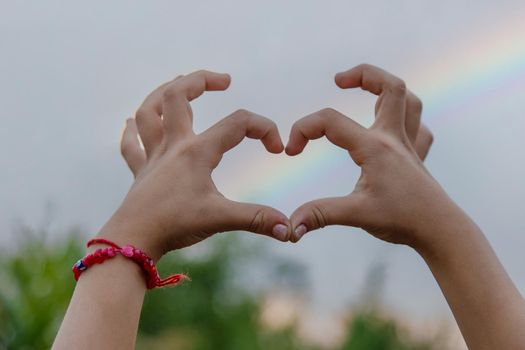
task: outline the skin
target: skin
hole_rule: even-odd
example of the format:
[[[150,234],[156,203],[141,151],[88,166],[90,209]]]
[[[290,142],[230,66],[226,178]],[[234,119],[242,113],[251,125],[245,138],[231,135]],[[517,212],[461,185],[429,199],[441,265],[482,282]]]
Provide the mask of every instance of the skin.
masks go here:
[[[439,283],[470,349],[525,349],[525,304],[479,229],[446,194],[422,164],[432,142],[432,135],[420,122],[422,104],[400,79],[376,67],[361,65],[336,76],[336,84],[342,88],[362,88],[379,96],[376,106],[376,122],[368,130],[334,109],[324,109],[297,121],[292,129],[286,152],[292,156],[301,153],[309,140],[325,136],[334,144],[347,150],[351,159],[361,168],[362,174],[353,192],[343,197],[320,199],[304,204],[288,218],[275,209],[255,204],[233,202],[220,194],[211,180],[211,174],[225,152],[239,144],[244,137],[260,139],[269,152],[280,153],[284,148],[274,122],[244,110],[237,111],[203,133],[196,136],[192,130],[192,114],[189,102],[208,90],[225,90],[231,81],[228,75],[199,71],[164,84],[147,97],[134,119],[128,120],[122,139],[122,153],[136,179],[120,208],[98,234],[119,244],[134,244],[157,260],[166,252],[194,244],[218,232],[237,230],[251,231],[286,241],[298,242],[307,232],[329,225],[344,225],[362,228],[380,239],[413,247],[425,260]],[[141,272],[135,264],[121,257],[116,257],[83,273],[77,285],[67,312],[54,344],[53,349],[134,349],[140,313],[146,288]],[[142,150],[138,136],[144,145]]]
[[[261,205],[231,201],[219,193],[211,178],[212,171],[219,163],[224,153],[238,144],[246,137],[259,139],[270,153],[281,153],[284,148],[275,123],[248,111],[238,110],[199,135],[192,131],[193,116],[189,102],[206,91],[226,89],[230,83],[230,75],[199,71],[164,84],[150,94],[138,110],[135,119],[129,119],[122,138],[121,151],[136,179],[122,204],[98,235],[121,245],[130,244],[141,249],[156,261],[166,252],[194,244],[218,232],[242,230],[249,231],[287,241],[291,233],[288,217],[272,208]],[[53,349],[130,349],[134,347],[145,288],[144,278],[136,265],[118,256],[102,264],[95,266],[84,272],[76,287],[67,312],[55,341]],[[138,133],[144,146],[144,150],[139,146]]]
[[[169,251],[190,246],[218,232],[242,230],[274,237],[284,241],[290,236],[289,221],[286,215],[270,207],[255,204],[235,202],[224,197],[217,189],[211,178],[212,172],[220,162],[223,154],[240,143],[246,137],[260,140],[269,153],[281,153],[284,149],[277,127],[273,121],[245,110],[236,111],[202,133],[197,135],[192,130],[193,115],[189,102],[198,97],[205,91],[227,89],[230,83],[230,75],[200,71],[178,78],[161,86],[149,95],[137,112],[135,119],[129,119],[122,138],[121,151],[136,179],[122,205],[99,235],[140,246],[156,260]],[[144,151],[139,144],[138,133],[144,145]]]
[[[422,105],[400,79],[376,67],[361,65],[335,76],[336,84],[342,88],[361,88],[379,96],[376,106],[376,121],[368,130],[333,109],[326,109],[308,116],[296,122],[292,129],[286,152],[292,156],[301,153],[309,140],[326,136],[330,142],[347,150],[351,159],[361,168],[361,175],[352,193],[343,197],[319,199],[302,205],[290,216],[294,232],[291,239],[296,242],[307,232],[329,225],[344,225],[362,228],[379,239],[411,246],[423,257],[441,288],[470,349],[525,349],[525,303],[480,230],[450,198],[425,168],[422,162],[431,143],[431,137],[424,129],[417,135]]]

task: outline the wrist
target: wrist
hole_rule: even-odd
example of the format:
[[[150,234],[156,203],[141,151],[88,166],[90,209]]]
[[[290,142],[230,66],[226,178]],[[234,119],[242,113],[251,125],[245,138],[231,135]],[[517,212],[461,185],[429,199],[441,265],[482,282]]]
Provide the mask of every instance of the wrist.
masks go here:
[[[162,242],[159,241],[159,229],[155,227],[152,223],[141,219],[140,215],[129,215],[120,207],[95,237],[105,238],[121,246],[130,245],[143,251],[156,262],[164,255],[165,251]]]
[[[87,248],[97,245],[103,245],[105,248],[98,248],[81,259],[72,267],[74,276],[77,281],[83,272],[94,265],[101,264],[116,257],[120,256],[124,257],[137,264],[142,270],[143,274],[146,279],[147,288],[150,289],[177,284],[181,281],[187,279],[187,276],[180,274],[171,275],[166,278],[161,278],[155,265],[153,259],[141,250],[131,245],[121,246],[112,241],[102,238],[95,238],[87,242]]]
[[[459,249],[464,249],[470,243],[479,239],[481,232],[475,223],[451,200],[446,203],[439,205],[437,209],[433,211],[431,216],[426,217],[422,222],[421,227],[416,231],[414,243],[412,246],[427,262],[439,259],[444,259],[450,253]]]
[[[146,290],[146,285],[144,282],[144,273],[140,266],[131,260],[117,254],[113,258],[105,260],[104,263],[95,264],[83,272],[81,277],[78,279],[77,283],[88,278],[94,278],[96,277],[86,277],[92,275],[99,275],[96,278],[122,282],[126,282],[130,286],[139,290],[144,291]],[[86,249],[88,253],[92,253],[98,249],[103,249],[108,247],[102,244],[95,244]],[[97,273],[92,274],[93,270]]]

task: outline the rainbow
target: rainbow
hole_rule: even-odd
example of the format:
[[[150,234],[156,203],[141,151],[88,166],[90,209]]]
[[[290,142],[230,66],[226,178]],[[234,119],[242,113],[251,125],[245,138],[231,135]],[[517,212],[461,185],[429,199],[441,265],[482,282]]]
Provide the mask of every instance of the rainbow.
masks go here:
[[[446,114],[453,112],[457,108],[475,103],[483,103],[484,98],[492,96],[497,93],[508,94],[512,87],[525,81],[525,22],[522,13],[495,32],[478,33],[475,38],[464,38],[451,47],[450,52],[442,58],[434,66],[420,67],[416,73],[413,82],[417,92],[423,99],[425,106],[425,113],[424,117],[433,127],[438,127],[435,123],[436,119],[446,120]]]
[[[484,33],[477,33],[475,38],[458,38],[458,42],[450,44],[450,50],[431,65],[424,65],[405,67],[408,74],[404,77],[410,88],[420,96],[424,103],[424,120],[434,131],[438,130],[450,116],[457,116],[463,108],[477,104],[482,104],[487,97],[494,98],[499,94],[508,94],[518,90],[515,86],[523,87],[525,82],[525,23],[523,14],[510,21],[496,32],[488,30]],[[236,179],[229,192],[234,198],[270,204],[280,207],[289,203],[288,197],[297,195],[327,172],[348,172],[348,156],[346,152],[325,142],[321,143],[313,142],[307,148],[307,152],[298,156],[294,161],[284,155],[266,157],[260,161],[250,163],[249,169],[239,164],[238,173],[244,174]],[[250,185],[251,179],[259,177],[265,173],[263,183],[258,183],[257,189]],[[333,106],[344,105],[342,101],[333,100]]]

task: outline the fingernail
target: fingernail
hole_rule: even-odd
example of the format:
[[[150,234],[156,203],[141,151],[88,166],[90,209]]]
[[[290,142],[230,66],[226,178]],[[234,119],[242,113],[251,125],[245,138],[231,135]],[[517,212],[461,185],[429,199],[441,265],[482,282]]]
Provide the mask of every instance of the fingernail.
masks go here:
[[[307,231],[307,229],[305,225],[303,223],[296,228],[294,232],[296,240],[299,240]]]
[[[278,224],[274,226],[272,232],[273,236],[282,241],[286,240],[288,233],[288,228],[286,225],[280,224]]]

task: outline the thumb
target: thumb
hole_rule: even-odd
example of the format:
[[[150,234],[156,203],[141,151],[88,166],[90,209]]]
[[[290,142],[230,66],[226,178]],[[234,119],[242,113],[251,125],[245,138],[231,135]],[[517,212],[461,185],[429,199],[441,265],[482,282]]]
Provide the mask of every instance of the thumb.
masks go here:
[[[255,204],[238,202],[226,199],[224,203],[224,214],[222,220],[221,227],[226,231],[240,230],[252,232],[264,235],[283,241],[288,241],[291,233],[291,227],[288,219],[286,215],[275,209],[268,206]]]
[[[358,226],[360,206],[357,195],[353,194],[347,196],[318,199],[304,204],[294,211],[290,218],[292,229],[292,233],[290,239],[293,243],[299,241],[304,234],[311,231],[330,225]]]

